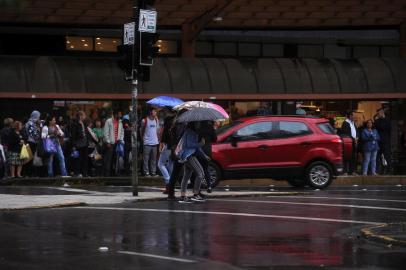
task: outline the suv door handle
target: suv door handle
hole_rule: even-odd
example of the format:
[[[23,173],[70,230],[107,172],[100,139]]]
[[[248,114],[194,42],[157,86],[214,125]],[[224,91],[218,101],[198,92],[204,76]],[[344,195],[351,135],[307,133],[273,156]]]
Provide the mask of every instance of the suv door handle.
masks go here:
[[[270,148],[268,145],[260,145],[256,148],[259,148],[261,150],[266,150]]]
[[[300,145],[303,146],[308,146],[312,144],[311,142],[305,141],[306,142],[301,142]]]

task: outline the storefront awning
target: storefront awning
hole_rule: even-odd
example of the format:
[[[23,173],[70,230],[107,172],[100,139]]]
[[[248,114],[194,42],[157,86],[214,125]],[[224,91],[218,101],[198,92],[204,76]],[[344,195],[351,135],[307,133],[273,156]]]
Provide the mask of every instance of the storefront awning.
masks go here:
[[[161,94],[182,96],[184,98],[208,98],[212,96],[222,99],[257,99],[268,98],[283,99],[338,98],[406,98],[406,61],[399,58],[366,58],[354,60],[334,59],[307,59],[267,58],[247,60],[208,58],[161,58],[156,60],[151,70],[151,81],[142,85],[140,93],[141,98]],[[130,98],[131,87],[124,79],[123,73],[118,67],[115,58],[63,57],[30,57],[0,56],[0,98],[61,98],[84,99],[121,99]]]

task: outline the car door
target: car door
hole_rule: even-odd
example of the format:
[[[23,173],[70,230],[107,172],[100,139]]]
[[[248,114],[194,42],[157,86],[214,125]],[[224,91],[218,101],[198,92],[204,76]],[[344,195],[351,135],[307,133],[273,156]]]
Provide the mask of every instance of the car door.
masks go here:
[[[278,168],[295,167],[302,167],[302,162],[307,152],[312,146],[312,132],[310,128],[303,122],[297,121],[277,121],[274,126],[276,130],[275,137],[272,141],[273,142],[272,149],[272,156],[270,157],[272,165],[272,167]]]
[[[272,121],[262,121],[260,122],[250,123],[239,128],[230,137],[226,139],[226,143],[222,145],[221,154],[227,162],[222,166],[226,169],[232,169],[257,168],[269,166],[269,162],[268,158],[272,143],[270,139],[270,134],[272,130]]]

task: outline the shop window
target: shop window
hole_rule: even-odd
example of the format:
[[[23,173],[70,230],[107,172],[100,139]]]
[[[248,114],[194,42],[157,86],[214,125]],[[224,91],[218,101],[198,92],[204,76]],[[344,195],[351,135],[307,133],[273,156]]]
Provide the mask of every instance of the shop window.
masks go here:
[[[212,55],[213,53],[213,44],[210,42],[206,42],[200,41],[196,43],[196,54],[199,55]]]
[[[263,44],[262,49],[262,55],[265,57],[283,57],[284,53],[284,46],[281,44]]]
[[[240,43],[238,47],[238,52],[239,56],[243,56],[258,57],[261,55],[261,44],[255,43]]]
[[[215,51],[215,55],[220,56],[236,56],[237,54],[237,45],[236,43],[218,42],[219,43],[215,43],[214,50]]]
[[[66,49],[72,51],[93,51],[93,45],[94,47],[93,38],[91,37],[87,37],[71,36],[67,36],[66,39]]]
[[[96,37],[95,40],[95,51],[106,52],[117,52],[117,46],[121,45],[121,39],[109,38]]]
[[[177,41],[165,40],[159,40],[157,41],[157,45],[159,48],[159,54],[161,54],[176,55],[178,52],[178,46]]]

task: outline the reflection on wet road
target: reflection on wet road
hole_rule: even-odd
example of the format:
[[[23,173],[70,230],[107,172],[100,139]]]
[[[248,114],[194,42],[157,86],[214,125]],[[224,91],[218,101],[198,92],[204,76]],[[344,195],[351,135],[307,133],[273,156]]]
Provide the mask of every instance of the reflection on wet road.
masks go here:
[[[370,224],[393,222],[406,222],[406,191],[392,188],[376,187],[370,192],[348,188],[314,192],[310,196],[213,199],[201,204],[182,205],[176,202],[162,201],[86,207],[8,212],[0,212],[0,242],[0,269],[85,269],[91,267],[95,269],[224,269],[313,269],[321,266],[328,269],[369,268],[379,269],[390,268],[402,269],[406,261],[406,249],[368,242],[359,237],[359,230]],[[108,247],[108,251],[100,252],[99,247]]]

